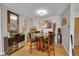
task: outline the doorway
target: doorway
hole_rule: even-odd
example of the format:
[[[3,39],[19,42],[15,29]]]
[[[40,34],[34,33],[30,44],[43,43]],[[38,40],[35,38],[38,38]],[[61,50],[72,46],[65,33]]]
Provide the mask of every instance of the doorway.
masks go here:
[[[74,24],[75,22],[74,27],[74,56],[79,56],[79,17],[76,17],[75,20]]]
[[[79,47],[79,17],[76,17],[75,20],[75,29],[74,33],[75,31],[74,35],[75,33],[74,37],[75,41],[74,39],[74,45]]]

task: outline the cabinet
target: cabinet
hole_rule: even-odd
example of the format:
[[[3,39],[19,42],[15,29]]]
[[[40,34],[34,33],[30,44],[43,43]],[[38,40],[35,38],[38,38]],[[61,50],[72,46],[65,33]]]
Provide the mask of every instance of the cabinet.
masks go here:
[[[23,42],[25,39],[25,35],[16,35],[12,37],[4,37],[4,51],[6,54],[10,54],[17,50],[21,48],[23,46],[19,47],[19,43]]]

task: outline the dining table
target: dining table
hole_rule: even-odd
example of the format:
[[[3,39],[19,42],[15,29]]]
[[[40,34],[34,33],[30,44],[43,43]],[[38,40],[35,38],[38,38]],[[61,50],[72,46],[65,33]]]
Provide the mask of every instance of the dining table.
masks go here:
[[[48,36],[48,33],[34,33],[33,36],[38,37],[42,37],[43,36],[45,40]]]

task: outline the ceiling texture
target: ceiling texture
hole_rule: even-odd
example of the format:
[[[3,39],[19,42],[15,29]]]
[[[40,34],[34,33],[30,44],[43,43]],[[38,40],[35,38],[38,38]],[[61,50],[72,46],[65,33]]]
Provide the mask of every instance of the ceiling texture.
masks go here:
[[[75,6],[75,12],[79,12],[79,3],[73,3],[75,4],[74,8]]]
[[[62,14],[60,13],[64,13],[63,12],[67,7],[69,4],[67,3],[6,3],[4,4],[10,7],[10,8],[15,9],[27,16],[29,16],[33,18],[34,19],[39,18],[39,17],[36,13],[36,11],[42,9],[47,10],[48,14],[47,12],[47,16],[58,16]]]

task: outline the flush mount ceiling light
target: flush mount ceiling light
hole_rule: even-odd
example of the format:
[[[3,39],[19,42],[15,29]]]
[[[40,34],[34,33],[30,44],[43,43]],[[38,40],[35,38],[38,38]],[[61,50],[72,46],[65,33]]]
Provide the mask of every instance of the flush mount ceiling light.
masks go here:
[[[43,16],[47,14],[47,10],[41,9],[43,10],[37,10],[36,14],[40,16]]]

